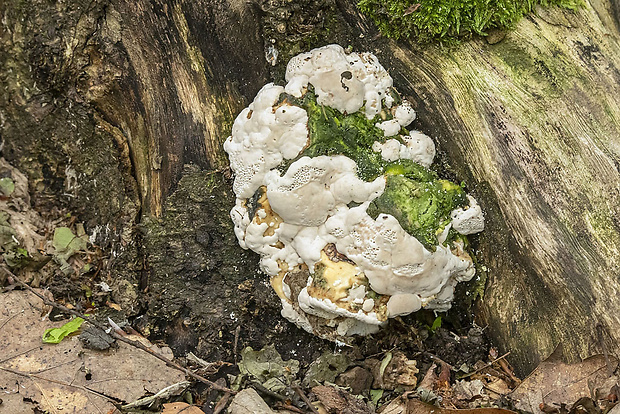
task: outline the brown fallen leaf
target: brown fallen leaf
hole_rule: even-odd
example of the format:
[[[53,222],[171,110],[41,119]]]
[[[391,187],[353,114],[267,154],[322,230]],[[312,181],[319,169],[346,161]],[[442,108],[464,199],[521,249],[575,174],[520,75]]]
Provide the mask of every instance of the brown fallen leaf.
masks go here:
[[[186,403],[182,402],[171,403],[163,404],[163,410],[160,414],[205,414],[202,410],[196,406],[190,405]]]
[[[483,394],[484,384],[480,379],[476,379],[472,381],[464,381],[466,380],[456,381],[452,388],[455,398],[460,400],[469,401],[482,396]]]
[[[143,351],[125,344],[119,344],[118,348],[103,353],[84,348],[82,342],[76,337],[70,337],[55,345],[41,344],[41,336],[46,328],[61,326],[63,322],[51,322],[40,317],[43,302],[29,291],[15,291],[0,294],[0,320],[4,335],[0,337],[0,349],[3,355],[0,367],[0,384],[6,387],[2,396],[1,412],[14,413],[31,412],[35,409],[47,412],[69,412],[77,414],[105,413],[115,408],[105,396],[124,401],[135,401],[147,392],[155,393],[169,385],[183,380],[185,375],[168,367],[162,362]]]
[[[382,361],[370,358],[365,361],[366,366],[372,373],[374,378],[373,387],[379,389],[392,390],[400,386],[408,390],[414,389],[417,383],[417,379],[416,375],[418,372],[416,360],[409,360],[402,351],[395,351],[386,354]]]
[[[563,404],[570,405],[584,397],[604,398],[612,387],[618,380],[617,376],[609,377],[608,370],[615,371],[618,366],[618,360],[612,356],[607,359],[602,355],[596,355],[575,364],[567,364],[562,361],[562,350],[560,346],[554,353],[537,367],[510,395],[517,409],[534,413],[541,413],[540,407],[559,407]]]
[[[513,411],[497,408],[459,409],[451,409],[441,408],[434,405],[428,404],[415,399],[408,400],[406,412],[402,414],[517,414]]]
[[[484,386],[486,391],[492,399],[497,399],[505,395],[510,394],[511,390],[503,379],[491,376],[484,379],[487,381]]]
[[[110,302],[106,302],[106,305],[111,308],[118,311],[122,311],[122,309],[120,305],[115,303]]]
[[[372,414],[373,412],[364,402],[351,394],[341,389],[329,386],[317,386],[312,388],[312,392],[316,395],[326,412],[330,414],[344,413],[351,414]]]

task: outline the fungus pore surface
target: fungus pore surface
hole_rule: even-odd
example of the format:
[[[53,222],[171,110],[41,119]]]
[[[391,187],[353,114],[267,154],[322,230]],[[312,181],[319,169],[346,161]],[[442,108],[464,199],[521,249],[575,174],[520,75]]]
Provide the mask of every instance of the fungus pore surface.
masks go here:
[[[442,179],[429,169],[436,151],[432,139],[423,133],[405,129],[416,117],[413,107],[392,88],[392,79],[372,53],[348,53],[339,45],[328,45],[294,57],[288,62],[285,87],[269,83],[260,90],[252,103],[238,115],[224,146],[235,174],[234,187],[237,199],[231,213],[240,245],[259,254],[261,269],[270,276],[272,285],[283,303],[282,315],[302,328],[327,339],[349,342],[351,336],[374,333],[391,317],[408,314],[423,308],[444,311],[450,308],[455,284],[474,277],[475,269],[466,248],[466,235],[482,231],[484,222],[481,207],[456,184]]]

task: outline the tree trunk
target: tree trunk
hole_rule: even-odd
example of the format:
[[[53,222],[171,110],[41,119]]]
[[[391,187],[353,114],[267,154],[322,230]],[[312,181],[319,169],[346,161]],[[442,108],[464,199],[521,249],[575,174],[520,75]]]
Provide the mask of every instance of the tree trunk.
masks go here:
[[[3,155],[29,174],[36,204],[42,208],[58,202],[76,212],[91,232],[99,226],[110,229],[98,242],[120,253],[110,263],[118,296],[148,297],[147,319],[153,334],[178,338],[212,356],[228,352],[237,326],[242,326],[247,343],[268,343],[284,332],[306,338],[301,346],[310,351],[312,340],[279,318],[277,298],[256,277],[256,257],[238,248],[227,215],[233,199],[225,173],[227,162],[222,146],[237,113],[249,103],[262,85],[273,80],[281,82],[288,57],[331,42],[374,53],[395,79],[395,85],[414,105],[419,115],[414,126],[435,138],[447,171],[477,197],[486,212],[487,229],[475,242],[488,284],[477,315],[523,373],[532,368],[561,342],[570,360],[603,350],[620,351],[619,238],[620,35],[617,3],[591,0],[577,13],[547,8],[521,21],[514,30],[444,48],[384,40],[350,0],[314,0],[297,4],[281,1],[246,2],[241,0],[145,1],[93,0],[54,4],[36,0],[0,3],[0,87],[0,131],[4,144]],[[270,45],[280,52],[273,67],[264,56]],[[258,322],[251,311],[266,305],[270,316]],[[132,232],[139,222],[142,239]],[[156,321],[172,320],[167,327]],[[66,176],[77,176],[77,184]]]

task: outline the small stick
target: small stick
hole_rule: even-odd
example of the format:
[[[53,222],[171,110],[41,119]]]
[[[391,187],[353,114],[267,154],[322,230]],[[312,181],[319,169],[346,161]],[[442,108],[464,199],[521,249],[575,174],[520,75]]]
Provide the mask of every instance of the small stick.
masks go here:
[[[18,315],[19,315],[20,312],[17,312],[11,316],[1,324],[0,325],[0,330],[9,322]]]
[[[459,377],[458,379],[462,379],[467,378],[487,368],[491,367],[494,363],[499,361],[505,358],[509,355],[510,355],[510,352],[507,352],[507,353],[501,356],[489,363],[488,363],[484,366],[472,372],[465,375]]]
[[[287,398],[275,392],[268,389],[261,384],[256,381],[252,381],[250,385],[258,391],[264,394],[281,401],[285,401]]]
[[[442,365],[445,365],[451,369],[449,370],[455,371],[455,369],[452,365],[447,363],[437,356],[429,352],[424,352],[424,354],[428,356],[430,359],[438,362]]]
[[[293,390],[299,395],[306,404],[311,411],[315,414],[319,414],[318,410],[313,406],[311,402],[308,398],[299,387],[300,386],[292,386]]]
[[[187,375],[219,391],[227,392],[232,394],[236,394],[236,392],[226,387],[221,386],[197,374],[186,368],[181,366],[165,357],[160,355],[141,343],[126,338],[112,331],[108,334],[115,339],[146,352],[165,363],[168,366],[183,372]],[[55,302],[49,300],[22,281],[4,266],[0,266],[0,268],[13,278],[21,286],[37,296],[48,306],[52,306],[64,312],[81,318],[90,324],[104,331],[108,330],[106,326],[74,310],[68,308]]]
[[[38,346],[36,346],[31,348],[14,355],[13,355],[2,360],[0,360],[0,364],[10,361],[10,360],[18,357],[34,350],[40,347]]]
[[[38,375],[20,371],[9,368],[4,367],[0,367],[0,370],[11,373],[15,375],[22,376],[28,378],[32,380],[37,379],[49,382],[82,390],[96,395],[100,397],[108,400],[114,404],[118,404],[120,402],[113,398],[101,393],[83,386],[77,385],[72,384],[44,377]]]
[[[237,363],[237,354],[238,342],[241,328],[240,324],[236,329],[235,331],[234,340],[233,353],[235,364]]]
[[[301,414],[306,414],[306,412],[292,405],[281,402],[277,402],[274,407],[277,409],[283,409],[288,411],[292,411]]]
[[[231,395],[230,393],[225,393],[216,404],[213,411],[213,414],[218,414],[222,412],[225,408]]]

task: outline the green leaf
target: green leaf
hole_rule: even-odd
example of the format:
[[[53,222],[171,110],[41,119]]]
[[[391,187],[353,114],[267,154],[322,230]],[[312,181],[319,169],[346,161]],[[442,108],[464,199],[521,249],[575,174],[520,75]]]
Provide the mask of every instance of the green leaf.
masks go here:
[[[67,227],[59,227],[55,229],[52,244],[58,254],[65,254],[66,258],[72,256],[75,252],[86,249],[87,245],[87,241],[86,236],[78,237]]]
[[[68,335],[77,331],[80,327],[84,321],[81,317],[76,317],[59,328],[51,328],[46,330],[43,335],[42,339],[44,343],[49,343],[56,344],[63,340],[62,339]]]
[[[68,227],[60,227],[55,229],[54,234],[53,241],[52,243],[54,248],[58,251],[63,251],[67,250],[69,246],[76,236],[73,233]]]
[[[434,321],[431,327],[430,326],[430,331],[431,333],[435,333],[436,330],[441,327],[442,321],[441,316],[438,316]]]
[[[372,403],[373,403],[375,407],[377,406],[379,401],[382,397],[384,392],[384,390],[380,389],[370,389],[369,391]]]
[[[380,368],[380,376],[383,377],[385,370],[392,359],[393,356],[391,352],[387,352],[384,358],[381,363]]]
[[[0,191],[3,195],[8,197],[9,196],[13,193],[15,189],[15,185],[12,179],[7,177],[5,177],[0,179]]]

